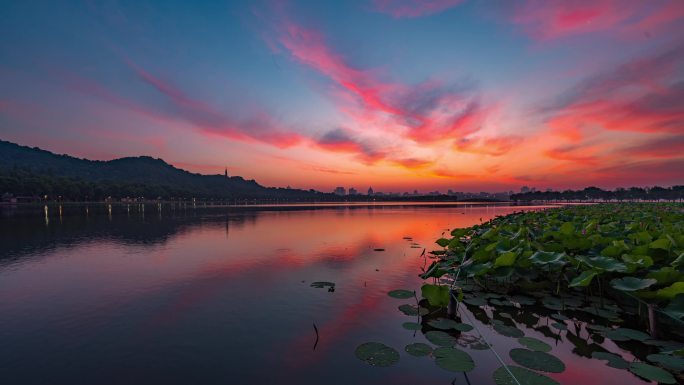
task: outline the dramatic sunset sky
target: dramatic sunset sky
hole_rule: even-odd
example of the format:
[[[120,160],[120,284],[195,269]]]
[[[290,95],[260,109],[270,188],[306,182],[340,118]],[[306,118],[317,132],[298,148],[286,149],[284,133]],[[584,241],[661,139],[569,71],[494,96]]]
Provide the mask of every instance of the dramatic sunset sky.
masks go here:
[[[602,0],[567,2],[546,0],[504,1],[447,0],[275,1],[2,1],[0,12],[0,139],[94,160],[148,154],[195,173],[222,173],[224,169],[266,185],[330,190],[337,186],[388,191],[427,190],[485,191],[518,190],[522,185],[562,189],[596,185],[602,187],[684,184],[684,0],[660,1]]]

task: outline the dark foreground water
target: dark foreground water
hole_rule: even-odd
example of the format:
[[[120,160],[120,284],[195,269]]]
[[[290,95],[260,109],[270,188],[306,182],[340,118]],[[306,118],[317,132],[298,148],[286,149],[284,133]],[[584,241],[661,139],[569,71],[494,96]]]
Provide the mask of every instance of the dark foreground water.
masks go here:
[[[435,239],[448,229],[469,226],[494,216],[519,211],[520,207],[470,205],[343,207],[245,210],[229,209],[190,209],[147,206],[144,213],[137,207],[115,207],[110,215],[104,205],[88,207],[64,207],[61,217],[57,208],[52,206],[46,219],[44,214],[0,207],[0,384],[451,384],[492,384],[492,373],[499,365],[491,351],[463,348],[474,357],[477,367],[467,377],[442,370],[428,357],[417,358],[403,352],[407,343],[427,342],[422,333],[403,329],[401,323],[416,320],[401,313],[396,307],[412,300],[398,300],[386,296],[391,289],[419,289],[422,247],[433,248]],[[557,321],[539,316],[533,326],[513,320],[519,329],[552,345],[554,354],[567,365],[564,373],[547,375],[566,385],[617,383],[624,385],[646,383],[629,372],[605,366],[605,362],[586,358],[586,345],[595,344],[630,358],[630,351],[609,341],[592,341],[586,329],[552,330],[543,326]],[[372,367],[356,358],[353,351],[361,342],[380,341],[399,350],[402,357],[394,367]],[[473,322],[509,363],[508,350],[518,345],[516,339],[495,333],[490,326],[474,318]],[[335,291],[310,287],[312,281],[335,281]],[[478,336],[474,331],[460,335],[464,341]],[[493,309],[485,308],[478,318],[492,316]],[[314,350],[316,323],[320,338]]]

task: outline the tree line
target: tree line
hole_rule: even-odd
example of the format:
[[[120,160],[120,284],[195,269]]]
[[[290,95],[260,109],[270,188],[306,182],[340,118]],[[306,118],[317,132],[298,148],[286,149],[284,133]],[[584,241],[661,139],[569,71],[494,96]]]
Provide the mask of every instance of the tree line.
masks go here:
[[[644,188],[640,187],[620,188],[613,190],[606,190],[596,187],[588,187],[582,190],[548,191],[538,191],[514,194],[509,197],[514,201],[628,201],[680,201],[684,200],[684,185],[676,185],[671,187],[665,187],[657,186]]]
[[[0,167],[0,197],[9,198],[21,197],[44,200],[58,200],[75,202],[82,201],[102,201],[109,198],[117,200],[124,198],[134,199],[143,197],[148,200],[159,199],[167,200],[174,199],[190,199],[194,198],[207,200],[267,198],[280,199],[310,199],[317,194],[311,191],[276,188],[266,188],[262,187],[239,191],[228,185],[218,188],[214,186],[205,186],[199,183],[193,188],[171,184],[155,183],[127,182],[120,180],[89,180],[74,176],[53,175],[49,173],[37,172],[31,169],[16,167],[6,168]]]

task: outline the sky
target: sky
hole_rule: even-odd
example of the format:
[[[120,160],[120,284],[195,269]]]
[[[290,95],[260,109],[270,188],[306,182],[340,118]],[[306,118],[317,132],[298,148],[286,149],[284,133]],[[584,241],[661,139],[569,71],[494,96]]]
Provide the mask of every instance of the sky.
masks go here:
[[[144,155],[161,158],[177,167],[204,174],[230,173],[267,185],[331,191],[337,186],[384,191],[518,191],[522,185],[558,189],[598,186],[604,188],[684,184],[684,0],[501,1],[453,0],[247,1],[0,1],[0,139],[74,156],[101,160]]]

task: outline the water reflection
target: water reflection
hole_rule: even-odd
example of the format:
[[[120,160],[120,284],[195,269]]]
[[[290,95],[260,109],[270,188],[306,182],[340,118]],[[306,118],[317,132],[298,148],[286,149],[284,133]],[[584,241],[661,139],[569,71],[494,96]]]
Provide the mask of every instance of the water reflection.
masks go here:
[[[432,361],[403,355],[396,368],[371,368],[354,358],[353,351],[362,342],[380,340],[402,351],[408,343],[425,342],[421,334],[402,329],[401,324],[414,318],[404,316],[386,293],[392,289],[420,287],[421,249],[433,247],[434,239],[448,229],[467,226],[521,209],[517,207],[412,206],[374,206],[247,210],[229,209],[203,210],[186,207],[147,207],[158,215],[144,215],[144,205],[63,207],[61,223],[41,214],[3,211],[0,223],[0,378],[5,383],[93,383],[102,384],[157,383],[174,384],[205,383],[378,384],[451,383],[455,376],[436,367]],[[506,309],[512,319],[488,309],[471,308],[472,315],[486,329],[493,318],[509,324],[514,321],[538,334],[556,338],[558,352],[570,369],[579,371],[580,359],[595,349],[575,326],[563,333],[540,323],[543,315]],[[474,352],[479,368],[469,376],[471,383],[489,384],[496,365],[486,352]],[[335,282],[335,292],[309,287],[312,281]],[[617,377],[602,364],[596,370],[606,379]],[[494,343],[505,347],[512,342],[494,335]],[[569,375],[563,384],[575,384],[578,377]],[[316,323],[319,336],[317,347],[311,350],[317,337],[312,324]],[[632,376],[621,380],[628,385]]]

